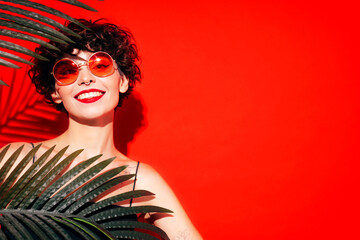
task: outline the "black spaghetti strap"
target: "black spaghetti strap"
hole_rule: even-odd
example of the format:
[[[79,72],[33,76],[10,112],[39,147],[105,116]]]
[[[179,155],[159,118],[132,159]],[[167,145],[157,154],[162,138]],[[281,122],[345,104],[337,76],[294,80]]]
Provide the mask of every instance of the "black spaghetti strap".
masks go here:
[[[33,149],[35,147],[33,143],[31,142],[30,143],[32,146]],[[33,164],[35,161],[35,154],[33,157]]]
[[[138,160],[137,164],[135,176],[134,181],[133,188],[133,192],[135,189],[135,188],[137,177],[138,170],[140,162]],[[133,198],[131,198],[130,203],[130,208],[132,206]]]

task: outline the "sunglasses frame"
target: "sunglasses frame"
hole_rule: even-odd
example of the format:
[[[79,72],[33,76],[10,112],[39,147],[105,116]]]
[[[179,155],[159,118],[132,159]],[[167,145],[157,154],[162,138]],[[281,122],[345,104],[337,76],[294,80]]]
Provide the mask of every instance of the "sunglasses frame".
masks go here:
[[[95,76],[98,77],[106,77],[110,76],[115,73],[116,69],[117,71],[118,69],[117,65],[115,61],[111,56],[111,55],[106,52],[102,51],[98,51],[91,54],[88,59],[83,62],[77,63],[72,59],[66,57],[61,59],[57,61],[56,62],[54,65],[51,73],[58,84],[62,86],[68,85],[72,84],[77,81],[79,75],[79,71],[80,67],[85,66],[87,66],[90,73]],[[113,63],[114,72],[111,73],[111,74],[103,76],[98,76],[93,73],[89,67],[89,61],[95,54],[99,54],[97,53],[103,53],[110,57]],[[78,73],[76,78],[73,82],[65,84],[58,80],[57,79],[54,73],[54,70],[57,64],[63,60],[68,60],[74,63],[77,67]]]

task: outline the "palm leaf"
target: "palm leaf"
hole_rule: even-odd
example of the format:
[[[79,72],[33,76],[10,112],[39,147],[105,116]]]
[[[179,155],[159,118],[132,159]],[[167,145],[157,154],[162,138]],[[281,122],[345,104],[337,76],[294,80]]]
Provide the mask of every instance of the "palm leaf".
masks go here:
[[[58,174],[68,168],[69,164],[80,154],[81,150],[76,151],[64,157],[67,147],[56,153],[53,157],[49,158],[55,147],[48,150],[42,155],[25,171],[31,160],[41,146],[38,145],[26,154],[22,159],[18,159],[24,146],[20,147],[5,161],[4,157],[10,146],[5,147],[0,153],[0,161],[6,162],[1,169],[0,202],[0,239],[94,239],[98,240],[107,239],[159,239],[155,235],[163,239],[169,239],[164,231],[157,227],[150,224],[127,219],[125,216],[141,213],[148,213],[152,212],[167,213],[172,212],[167,209],[155,206],[117,207],[111,204],[127,199],[152,195],[152,193],[144,190],[138,190],[123,193],[96,203],[90,203],[94,199],[108,189],[133,177],[133,174],[116,176],[128,166],[123,166],[112,169],[101,174],[97,174],[111,163],[115,158],[99,161],[101,154],[82,162],[65,173],[54,181]],[[137,229],[144,230],[153,234],[135,231]]]
[[[2,161],[5,156],[5,155],[8,150],[10,146],[11,145],[7,145],[7,146],[3,148],[3,149],[0,153],[0,163]],[[0,176],[2,176],[3,172],[1,172],[1,169],[0,172],[1,173]],[[0,184],[2,181],[3,180],[0,180]]]
[[[21,68],[21,67],[17,65],[5,60],[0,58],[0,65],[3,66],[17,69]],[[4,82],[5,81],[0,80],[0,85],[9,86],[9,85]]]
[[[16,183],[9,191],[6,195],[2,197],[0,202],[0,206],[3,206],[4,202],[7,202],[20,192],[21,189],[23,189],[26,183],[26,182],[30,181],[31,175],[29,174],[33,171],[37,171],[39,167],[39,165],[42,165],[43,163],[48,157],[51,153],[55,147],[54,145],[53,147],[48,150],[37,160],[38,162],[38,164],[33,164],[26,172]]]
[[[59,29],[70,34],[70,35],[74,36],[78,38],[82,38],[77,34],[65,27],[61,24],[47,17],[45,17],[38,13],[33,12],[16,7],[11,6],[3,4],[0,4],[0,9],[3,10],[8,11],[34,19]]]
[[[66,41],[63,40],[59,38],[49,34],[42,31],[27,27],[11,21],[0,20],[0,26],[11,28],[25,32],[43,37],[45,38],[59,43],[66,44]]]
[[[63,155],[67,149],[67,147],[65,147],[54,156],[46,165],[42,167],[40,171],[37,171],[35,175],[34,176],[32,171],[29,175],[31,174],[31,179],[27,182],[25,186],[20,192],[18,195],[18,197],[11,202],[9,207],[12,208],[18,205],[21,200],[22,204],[21,203],[20,207],[23,207],[26,201],[31,196],[30,193],[46,174],[55,164]],[[40,159],[39,159],[34,163],[37,163],[33,165],[40,165]],[[29,197],[23,198],[24,195]],[[42,158],[43,154],[42,156],[39,158]]]
[[[134,174],[127,174],[129,175],[125,175],[117,177],[109,181],[108,181],[101,186],[89,192],[85,195],[79,200],[73,203],[70,208],[67,209],[66,212],[71,213],[73,213],[81,207],[83,207],[86,203],[90,201],[100,194],[100,193],[105,191],[111,188],[112,187],[117,185],[125,181],[130,179],[130,178],[134,177]]]
[[[98,179],[92,181],[91,183],[87,184],[83,187],[71,195],[71,197],[68,197],[64,202],[62,205],[62,207],[58,207],[57,210],[60,211],[65,210],[67,207],[76,202],[77,199],[80,199],[80,197],[83,197],[87,192],[97,188],[98,187],[103,183],[105,182],[105,179],[110,179],[122,171],[121,170],[120,168],[115,168],[117,169],[113,169],[102,175],[102,178],[96,178]],[[129,177],[130,178],[134,176]]]
[[[60,51],[59,49],[52,45],[40,39],[30,36],[26,34],[20,33],[15,31],[3,29],[0,29],[0,35],[11,37],[24,40],[30,41],[41,45],[54,50]],[[32,64],[30,61],[28,64]]]
[[[107,222],[102,225],[107,229],[125,229],[134,228],[152,231],[155,233],[156,233],[162,237],[162,238],[166,239],[167,237],[166,233],[163,230],[152,225],[141,222],[131,221],[124,221],[120,222]]]
[[[157,240],[157,238],[152,236],[146,237],[148,236],[144,233],[140,232],[136,232],[125,230],[115,230],[117,231],[113,231],[113,233],[117,238],[124,239],[146,239],[146,238],[150,240]]]
[[[24,145],[23,145],[20,147],[15,151],[14,152],[4,165],[0,170],[0,183],[2,184],[2,183],[6,176],[6,173],[9,172],[10,169],[21,152]],[[5,152],[4,155],[8,149],[9,148],[5,148],[2,152],[2,153]],[[2,188],[2,186],[1,184],[0,188]]]
[[[28,41],[56,50],[53,46],[40,39],[40,37],[46,38],[46,39],[63,43],[63,44],[74,43],[74,41],[61,32],[66,33],[77,38],[81,38],[78,34],[72,31],[58,22],[47,16],[44,13],[64,19],[73,22],[81,27],[88,29],[88,28],[75,19],[59,10],[42,4],[26,0],[2,0],[5,4],[0,4],[0,9],[9,13],[0,12],[0,26],[5,26],[11,28],[11,30],[4,30],[0,31],[0,35],[16,38]],[[45,61],[46,59],[25,48],[15,44],[11,41],[3,41],[0,43],[0,47],[4,48],[28,55]],[[7,60],[11,60],[27,64],[31,63],[22,57],[3,53],[0,56],[5,59],[0,59],[0,65],[12,68],[20,68],[19,66]],[[91,11],[96,11],[95,9],[77,0],[57,0],[69,4]],[[23,6],[36,10],[37,11],[28,10],[21,8]],[[8,86],[4,81],[0,80],[0,85]],[[34,34],[36,36],[30,36],[24,33]],[[16,4],[16,6],[10,5],[8,3]],[[16,14],[21,16],[15,16],[11,14]],[[13,31],[12,29],[17,30],[22,32]]]
[[[0,192],[7,192],[10,186],[12,186],[14,182],[21,172],[33,157],[40,146],[41,145],[38,145],[29,152],[15,168],[7,178],[4,183],[0,186]],[[3,196],[2,194],[1,196]]]
[[[79,26],[83,28],[88,29],[87,27],[77,20],[62,12],[55,9],[51,8],[39,3],[28,1],[30,0],[1,0],[4,2],[10,2],[16,4],[22,5],[28,7],[34,8],[39,10],[62,18],[75,23]]]
[[[14,68],[20,68],[20,67],[16,65],[6,61],[2,59],[0,59],[0,65]],[[8,86],[4,81],[0,80],[0,85],[7,86]]]
[[[93,212],[96,212],[100,210],[100,209],[104,209],[113,204],[121,201],[133,198],[138,198],[138,197],[154,195],[153,193],[143,190],[135,190],[135,191],[123,193],[104,200],[96,203],[84,209],[82,212],[85,216]]]
[[[31,65],[33,65],[33,63],[24,59],[13,54],[1,51],[0,52],[0,56],[3,57],[16,61],[24,63]],[[1,29],[0,31],[1,32]],[[1,36],[1,33],[0,34]]]
[[[21,53],[28,55],[41,60],[48,61],[48,59],[26,48],[21,46],[20,45],[5,41],[1,40],[0,41],[0,47],[4,48]]]
[[[10,20],[27,27],[35,29],[49,34],[59,38],[65,41],[72,42],[72,43],[75,41],[73,41],[69,38],[63,34],[56,30],[45,25],[39,23],[35,21],[27,19],[28,18],[23,18],[7,14],[3,13],[0,13],[0,17],[4,19]]]
[[[73,5],[79,7],[86,9],[90,11],[98,12],[97,11],[97,10],[79,1],[75,0],[57,0],[59,1]]]

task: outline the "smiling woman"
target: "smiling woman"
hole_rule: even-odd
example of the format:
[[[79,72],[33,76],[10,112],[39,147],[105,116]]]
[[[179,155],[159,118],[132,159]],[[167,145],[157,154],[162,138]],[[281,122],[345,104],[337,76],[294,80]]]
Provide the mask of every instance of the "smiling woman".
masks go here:
[[[114,113],[114,110],[119,101],[119,93],[123,94],[128,90],[129,80],[121,71],[117,66],[116,62],[106,52],[90,52],[86,50],[73,49],[72,54],[66,54],[65,57],[55,63],[53,70],[53,74],[55,79],[55,91],[50,95],[56,104],[63,104],[70,117],[70,121],[74,118],[84,118],[93,121],[97,121],[107,116],[111,119]]]
[[[138,58],[137,49],[131,33],[112,24],[99,21],[93,21],[79,20],[90,29],[84,29],[72,23],[67,24],[68,28],[82,36],[81,40],[69,45],[52,42],[51,43],[60,49],[60,52],[40,47],[36,51],[51,60],[49,61],[34,60],[34,64],[29,74],[39,93],[43,94],[47,102],[54,105],[57,109],[67,112],[69,120],[68,129],[58,137],[39,143],[25,143],[25,150],[30,150],[36,145],[40,145],[37,155],[43,154],[53,146],[56,145],[53,155],[69,145],[65,156],[79,149],[85,149],[69,166],[69,170],[88,158],[103,153],[103,157],[96,161],[115,156],[116,158],[104,171],[120,166],[128,165],[127,172],[135,175],[135,180],[97,198],[97,200],[108,198],[117,194],[136,189],[144,189],[154,193],[156,197],[118,203],[122,206],[158,205],[172,210],[175,214],[169,215],[153,214],[141,217],[143,221],[148,221],[162,228],[171,239],[202,239],[194,227],[171,189],[156,171],[148,165],[128,158],[115,147],[113,138],[114,116],[115,108],[121,106],[123,98],[129,94],[137,81],[141,79],[140,69],[137,64]],[[5,158],[11,155],[22,143],[12,143],[10,148]]]

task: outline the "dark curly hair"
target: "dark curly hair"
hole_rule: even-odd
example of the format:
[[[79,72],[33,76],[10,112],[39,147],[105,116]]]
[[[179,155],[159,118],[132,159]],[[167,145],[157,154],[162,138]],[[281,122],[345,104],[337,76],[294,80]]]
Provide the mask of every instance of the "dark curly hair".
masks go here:
[[[51,41],[49,43],[58,48],[61,52],[41,46],[34,51],[50,60],[44,61],[36,59],[32,60],[34,64],[30,69],[28,74],[35,85],[37,92],[45,96],[45,101],[56,106],[57,110],[66,111],[63,104],[56,104],[50,95],[55,91],[55,80],[51,73],[55,62],[64,57],[64,54],[71,54],[74,49],[85,50],[93,52],[102,51],[109,53],[116,62],[121,71],[129,80],[129,89],[124,93],[119,93],[119,101],[118,106],[121,106],[123,99],[129,95],[137,81],[141,81],[141,72],[138,65],[140,59],[133,35],[127,30],[110,23],[105,22],[104,18],[94,21],[82,19],[77,19],[91,30],[84,29],[74,23],[70,22],[65,23],[65,26],[74,32],[80,35],[81,39],[76,39],[67,33],[62,32],[76,43],[65,44]]]

